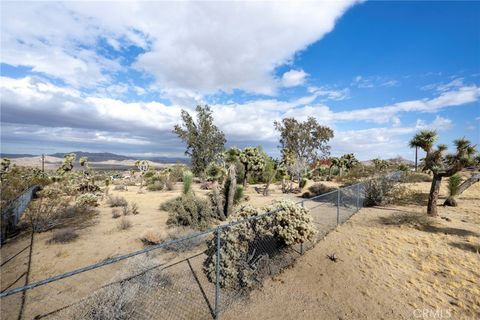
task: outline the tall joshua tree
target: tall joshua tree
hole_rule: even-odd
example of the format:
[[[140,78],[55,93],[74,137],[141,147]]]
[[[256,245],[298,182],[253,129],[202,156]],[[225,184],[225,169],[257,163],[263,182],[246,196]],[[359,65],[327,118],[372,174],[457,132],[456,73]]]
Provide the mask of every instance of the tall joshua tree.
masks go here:
[[[410,148],[415,148],[415,171],[417,171],[418,163],[418,148],[420,148],[424,150],[430,150],[433,146],[437,138],[436,132],[431,130],[422,130],[413,137],[409,143]]]
[[[448,146],[442,144],[438,145],[436,149],[432,147],[437,138],[437,135],[435,131],[425,130],[415,135],[411,142],[413,141],[426,152],[426,156],[424,160],[425,165],[423,170],[430,170],[433,174],[433,178],[430,190],[427,208],[427,214],[431,216],[437,216],[437,203],[441,182],[444,177],[450,177],[467,166],[472,165],[475,161],[474,155],[477,151],[470,141],[464,138],[455,140],[454,143],[456,149],[455,153],[446,155],[444,154]]]

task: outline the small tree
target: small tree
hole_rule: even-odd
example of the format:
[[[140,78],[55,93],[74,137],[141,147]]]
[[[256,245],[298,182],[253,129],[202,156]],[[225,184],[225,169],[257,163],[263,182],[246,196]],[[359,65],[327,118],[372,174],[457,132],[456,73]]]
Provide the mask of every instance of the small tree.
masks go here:
[[[306,121],[300,122],[293,118],[286,118],[281,121],[275,121],[274,123],[275,129],[280,132],[280,145],[282,149],[287,149],[294,155],[295,161],[300,169],[297,176],[300,189],[302,185],[302,177],[308,168],[308,163],[314,162],[319,158],[324,158],[328,157],[330,148],[327,143],[333,136],[333,130],[328,127],[319,125],[316,119],[310,116]]]
[[[175,125],[173,132],[175,133],[186,143],[187,147],[185,154],[191,157],[192,163],[192,169],[193,173],[198,175],[203,173],[208,164],[216,159],[219,154],[223,151],[226,140],[224,133],[217,128],[213,123],[213,119],[212,112],[209,106],[197,106],[196,110],[197,114],[197,120],[196,124],[192,117],[187,111],[183,110],[181,114],[182,121],[182,125]]]
[[[447,150],[447,146],[442,144],[433,149],[433,144],[436,140],[437,136],[435,131],[423,131],[414,136],[413,141],[415,140],[422,149],[426,152],[426,156],[424,160],[424,170],[430,170],[433,174],[433,178],[430,190],[427,208],[427,214],[431,216],[437,216],[437,203],[441,182],[444,177],[450,177],[475,162],[474,155],[476,151],[475,147],[465,138],[459,139],[454,141],[454,145],[456,146],[456,152],[453,154],[444,155],[445,151]]]

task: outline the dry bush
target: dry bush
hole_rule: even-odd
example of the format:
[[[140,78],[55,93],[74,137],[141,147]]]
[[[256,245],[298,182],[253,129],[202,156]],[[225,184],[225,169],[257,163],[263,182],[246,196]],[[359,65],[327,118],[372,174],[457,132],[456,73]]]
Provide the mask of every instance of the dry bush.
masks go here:
[[[121,207],[122,213],[125,217],[126,216],[130,214],[130,209],[128,205],[123,206]]]
[[[213,186],[213,182],[209,181],[203,181],[200,185],[200,189],[205,190],[211,190]]]
[[[176,242],[169,244],[162,248],[166,249],[165,250],[177,252],[189,252],[198,249],[205,244],[205,238],[200,236],[194,237],[184,241],[180,240]],[[166,240],[177,240],[185,237],[194,233],[193,229],[189,227],[173,227],[168,230]]]
[[[174,190],[175,183],[169,178],[170,179],[166,179],[165,184],[165,186],[166,190],[170,191]]]
[[[42,191],[38,193],[39,198],[31,202],[30,203],[22,218],[34,232],[43,232],[51,229],[60,223],[60,219],[62,218],[62,210],[66,205],[67,200],[60,195],[56,194],[47,194]]]
[[[132,214],[132,215],[136,215],[139,214],[138,204],[136,203],[131,203],[130,210]]]
[[[60,229],[52,231],[52,237],[46,242],[49,243],[65,243],[70,242],[74,240],[78,237],[78,235],[75,230],[71,227]]]
[[[121,213],[119,208],[112,208],[112,217],[113,219],[117,219],[117,218],[121,217]]]
[[[168,238],[168,234],[164,231],[154,230],[148,230],[141,236],[140,240],[146,245],[155,245],[160,243],[164,241]]]
[[[114,185],[114,186],[113,190],[118,191],[128,191],[128,190],[127,186],[123,185]]]
[[[167,223],[168,225],[185,226],[190,226],[195,229],[204,230],[210,226],[213,215],[213,210],[210,201],[195,196],[190,193],[166,202],[161,205],[160,209],[168,212],[169,216]]]
[[[121,207],[128,206],[128,202],[127,201],[124,197],[118,196],[109,196],[107,200],[108,205],[111,207]]]
[[[130,220],[128,218],[124,217],[122,217],[119,221],[117,225],[118,230],[123,231],[121,230],[126,230],[130,228],[131,228],[132,224]]]
[[[327,186],[325,184],[319,183],[315,183],[315,184],[309,187],[307,192],[306,192],[302,194],[302,198],[311,198],[320,195],[336,190],[336,188]]]
[[[81,194],[81,195],[77,197],[75,201],[77,205],[82,206],[90,206],[95,207],[99,205],[99,201],[97,196],[95,194],[89,193],[84,193],[86,194]]]
[[[364,184],[365,195],[364,202],[364,206],[368,207],[375,206],[380,206],[389,204],[394,202],[398,195],[397,195],[399,187],[397,182],[392,179],[385,177],[375,179],[367,180]]]
[[[401,182],[406,183],[415,183],[426,182],[430,182],[432,181],[432,177],[429,174],[417,172],[410,172],[403,175]]]
[[[172,282],[171,277],[158,267],[160,263],[154,259],[143,257],[128,259],[131,260],[120,273],[115,276],[116,281],[109,285],[95,292],[89,297],[65,310],[64,318],[78,320],[120,320],[135,319],[139,318],[148,307],[158,302],[154,299],[158,299],[162,294],[162,290],[171,286]],[[165,294],[169,293],[167,290]]]
[[[154,182],[147,185],[147,190],[150,191],[159,191],[163,190],[164,186],[164,183],[161,181],[157,181],[159,180],[155,181]]]

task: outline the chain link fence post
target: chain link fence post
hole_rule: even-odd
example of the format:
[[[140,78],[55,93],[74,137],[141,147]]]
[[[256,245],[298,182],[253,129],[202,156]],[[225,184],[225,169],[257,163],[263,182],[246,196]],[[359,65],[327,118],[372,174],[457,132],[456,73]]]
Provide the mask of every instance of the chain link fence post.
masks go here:
[[[340,202],[340,189],[338,189],[337,192],[337,226],[339,225],[340,213],[340,208],[339,210]]]
[[[301,242],[300,247],[300,254],[303,255],[304,253],[304,244],[305,243]],[[301,205],[303,209],[305,205],[303,200],[302,199],[301,204]]]
[[[219,317],[220,309],[219,311],[220,300],[219,302],[220,296],[220,261],[221,257],[220,253],[221,245],[221,228],[219,227],[216,231],[216,241],[217,239],[216,248],[216,275],[215,280],[216,278],[215,285],[215,307],[214,312],[215,320],[219,320],[220,316]]]
[[[356,211],[358,212],[360,208],[359,206],[360,196],[360,183],[358,183],[356,189],[357,189],[356,191],[357,195],[356,200]]]

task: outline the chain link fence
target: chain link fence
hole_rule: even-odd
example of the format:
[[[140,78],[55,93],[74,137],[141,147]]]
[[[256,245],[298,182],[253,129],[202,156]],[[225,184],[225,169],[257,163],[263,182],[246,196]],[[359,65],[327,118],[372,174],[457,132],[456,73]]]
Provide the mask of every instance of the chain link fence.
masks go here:
[[[249,290],[261,284],[263,280],[274,275],[287,266],[292,265],[295,260],[338,225],[346,221],[363,206],[365,184],[359,183],[298,202],[309,211],[317,232],[315,238],[307,243],[296,244],[288,246],[267,232],[259,233],[254,230],[265,230],[258,227],[272,219],[278,212],[268,212],[174,240],[163,242],[126,255],[108,259],[92,265],[17,288],[11,288],[0,293],[2,319],[202,319],[219,319],[221,312],[248,294]],[[245,229],[255,231],[239,250],[232,247],[235,237],[246,237]],[[388,178],[399,179],[398,173]]]

